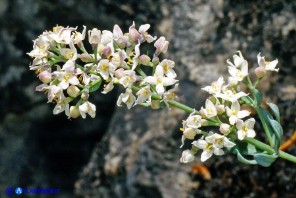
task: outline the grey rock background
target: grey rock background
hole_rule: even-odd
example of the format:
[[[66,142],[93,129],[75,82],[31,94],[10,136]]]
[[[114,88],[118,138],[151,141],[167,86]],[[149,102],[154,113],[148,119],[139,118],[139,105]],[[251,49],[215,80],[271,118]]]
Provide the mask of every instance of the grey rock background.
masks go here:
[[[46,103],[45,95],[33,92],[38,82],[33,72],[28,70],[30,60],[24,53],[31,51],[33,39],[44,31],[50,29],[57,24],[67,26],[79,26],[86,25],[90,28],[110,29],[117,23],[126,30],[133,20],[138,24],[149,22],[152,26],[152,33],[159,36],[164,34],[170,41],[170,50],[168,57],[176,61],[180,82],[179,99],[199,109],[207,95],[199,90],[226,72],[226,62],[237,50],[241,50],[253,69],[256,65],[256,55],[260,51],[271,59],[278,58],[280,63],[279,75],[269,77],[262,87],[269,100],[276,102],[280,105],[286,140],[295,130],[296,79],[295,81],[296,53],[296,2],[285,0],[242,1],[220,0],[215,1],[189,0],[136,1],[103,0],[99,1],[91,0],[80,1],[70,0],[65,1],[59,0],[48,1],[36,0],[0,0],[0,89],[1,95],[0,112],[0,196],[5,196],[5,187],[58,187],[62,191],[55,197],[210,197],[293,197],[296,193],[296,171],[293,164],[280,160],[269,168],[243,165],[237,162],[234,156],[229,156],[212,159],[205,164],[213,175],[211,181],[205,181],[201,176],[192,174],[191,169],[192,164],[180,164],[179,159],[182,151],[179,147],[181,135],[179,131],[180,123],[187,115],[177,110],[154,111],[138,107],[128,111],[124,108],[115,108],[116,91],[106,96],[98,94],[93,97],[98,107],[97,117],[92,119],[68,121],[64,115],[52,116],[52,105]],[[296,155],[296,147],[288,151]]]

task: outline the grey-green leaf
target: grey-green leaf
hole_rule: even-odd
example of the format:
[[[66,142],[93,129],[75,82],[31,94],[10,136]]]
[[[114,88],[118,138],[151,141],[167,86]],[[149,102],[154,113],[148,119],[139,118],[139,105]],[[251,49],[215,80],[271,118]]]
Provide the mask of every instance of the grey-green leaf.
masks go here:
[[[277,121],[280,122],[280,114],[278,106],[272,103],[267,103],[268,105],[271,109],[274,114]]]
[[[278,121],[274,120],[270,120],[270,123],[276,138],[276,141],[277,145],[276,149],[278,149],[281,143],[283,134],[283,130],[282,127]]]
[[[254,158],[256,162],[260,165],[264,167],[268,167],[276,160],[278,156],[276,155],[270,155],[263,153],[256,153],[258,154],[254,154]]]
[[[237,153],[237,157],[239,161],[245,164],[252,165],[256,165],[257,164],[256,160],[249,160],[245,158],[240,154],[239,150],[236,149]]]

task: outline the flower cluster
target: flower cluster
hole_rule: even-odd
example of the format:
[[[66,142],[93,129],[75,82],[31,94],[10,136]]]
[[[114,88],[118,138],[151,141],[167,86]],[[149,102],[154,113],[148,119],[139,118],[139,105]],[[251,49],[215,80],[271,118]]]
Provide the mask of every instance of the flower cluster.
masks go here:
[[[91,30],[87,31],[85,25],[82,32],[78,32],[77,28],[57,26],[51,31],[44,32],[34,41],[33,50],[27,54],[33,58],[30,69],[35,71],[42,84],[36,87],[36,91],[46,92],[49,102],[57,103],[52,113],[57,114],[63,112],[70,118],[76,118],[80,116],[85,118],[87,114],[94,118],[96,113],[96,106],[88,100],[90,93],[97,90],[103,85],[101,92],[105,94],[109,92],[113,89],[115,84],[121,85],[125,88],[125,92],[120,95],[117,102],[118,107],[124,102],[130,110],[132,106],[141,104],[148,106],[157,103],[164,102],[175,97],[174,92],[177,86],[176,74],[173,69],[175,64],[172,60],[165,59],[160,62],[159,55],[167,52],[169,42],[163,37],[157,38],[152,36],[147,32],[150,27],[149,24],[141,25],[137,30],[134,22],[129,28],[128,33],[123,33],[121,29],[118,25],[114,26],[113,32],[106,30],[101,31],[95,28]],[[145,43],[154,44],[155,52],[150,56],[141,52],[141,46]],[[147,75],[141,70],[140,66],[147,66],[149,71],[151,71],[151,75]],[[85,40],[88,35],[88,44]]]
[[[254,118],[250,117],[251,112],[246,109],[254,106],[245,102],[249,94],[242,91],[241,84],[249,85],[250,81],[248,66],[248,62],[245,60],[240,51],[238,51],[238,55],[233,55],[233,62],[227,59],[229,76],[227,85],[222,77],[221,77],[210,85],[201,89],[212,95],[205,101],[205,106],[198,111],[191,113],[187,119],[183,121],[183,126],[180,131],[183,131],[182,142],[182,147],[186,139],[192,140],[192,148],[183,151],[180,161],[186,163],[194,160],[194,155],[200,150],[202,150],[201,161],[205,161],[213,155],[223,155],[226,150],[236,146],[236,141],[242,141],[246,137],[254,138],[256,134],[254,130],[255,120]],[[270,62],[265,61],[265,57],[261,57],[259,52],[257,57],[259,66],[256,68],[255,73],[258,81],[265,76],[266,70],[275,71],[279,70],[275,68],[278,62],[277,60]],[[218,127],[217,132],[203,130],[207,126],[214,126]]]

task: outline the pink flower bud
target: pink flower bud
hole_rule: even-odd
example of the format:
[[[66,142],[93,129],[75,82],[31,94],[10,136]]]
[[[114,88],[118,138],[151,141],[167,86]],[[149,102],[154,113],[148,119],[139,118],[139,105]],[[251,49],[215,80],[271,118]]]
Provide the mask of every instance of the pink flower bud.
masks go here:
[[[102,51],[102,57],[104,58],[108,58],[111,54],[111,48],[109,46],[105,46]]]
[[[158,55],[161,53],[166,53],[168,48],[169,42],[165,40],[165,37],[161,37],[154,43],[154,47],[155,45],[156,50],[155,54]]]
[[[127,45],[127,41],[126,37],[123,36],[119,38],[115,41],[116,43],[119,47],[120,48],[125,48]]]
[[[42,81],[44,83],[49,83],[51,81],[52,77],[51,73],[46,70],[42,72],[38,75],[38,76],[41,82]]]
[[[149,65],[150,60],[151,60],[149,56],[145,55],[141,55],[139,58],[139,59],[141,63],[141,64],[145,65]]]
[[[124,76],[124,72],[123,74],[124,70],[123,68],[119,68],[121,69],[117,69],[115,72],[115,76],[120,79],[121,78]]]
[[[77,97],[77,95],[78,95],[80,91],[79,88],[73,85],[72,85],[68,87],[67,90],[68,95],[72,97]]]
[[[92,56],[86,53],[84,53],[78,56],[78,58],[81,58],[79,59],[83,62],[91,62],[93,58],[91,57]]]
[[[266,71],[265,67],[261,66],[260,66],[255,69],[255,73],[257,77],[258,79],[259,77],[259,79],[264,77],[266,75]]]
[[[141,35],[140,34],[135,28],[131,28],[129,32],[130,38],[133,42],[137,42],[140,38]]]

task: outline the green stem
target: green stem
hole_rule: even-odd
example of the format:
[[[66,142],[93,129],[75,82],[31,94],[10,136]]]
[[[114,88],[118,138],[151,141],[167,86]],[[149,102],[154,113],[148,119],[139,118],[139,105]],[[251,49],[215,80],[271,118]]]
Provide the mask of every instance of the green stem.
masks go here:
[[[253,95],[256,105],[256,110],[261,122],[265,133],[271,146],[274,147],[274,143],[272,139],[271,133],[267,124],[264,118],[262,111],[260,107],[260,101],[258,101],[256,95],[255,91],[255,87],[253,86],[252,81],[251,81],[249,76],[247,76],[247,86],[251,91]],[[258,83],[258,79],[256,83],[257,85]]]
[[[257,148],[258,148],[265,151],[269,154],[273,154],[274,152],[273,148],[266,144],[258,140],[251,138],[247,138],[247,136],[244,140],[244,141],[253,145]],[[296,163],[296,157],[283,151],[279,151],[279,154],[278,152],[279,157],[285,159],[294,163]]]

